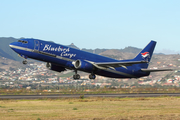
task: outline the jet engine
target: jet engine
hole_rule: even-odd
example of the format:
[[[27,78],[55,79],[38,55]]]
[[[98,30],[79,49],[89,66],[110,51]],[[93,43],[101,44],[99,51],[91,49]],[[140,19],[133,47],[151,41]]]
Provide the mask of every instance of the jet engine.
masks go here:
[[[46,66],[49,70],[52,70],[57,72],[61,72],[67,70],[65,68],[51,63],[47,63]]]
[[[76,69],[88,71],[92,71],[94,67],[92,64],[86,61],[81,60],[77,60],[73,62],[73,64]]]

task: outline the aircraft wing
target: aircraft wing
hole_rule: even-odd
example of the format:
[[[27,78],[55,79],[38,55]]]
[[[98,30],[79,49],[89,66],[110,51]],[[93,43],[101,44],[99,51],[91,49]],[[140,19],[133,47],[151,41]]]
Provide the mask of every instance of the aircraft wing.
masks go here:
[[[101,67],[109,68],[112,67],[114,68],[119,67],[123,67],[130,66],[134,64],[147,63],[147,61],[128,61],[124,62],[98,62],[93,64]]]
[[[173,69],[141,69],[141,71],[146,72],[154,72],[167,71],[173,71]]]

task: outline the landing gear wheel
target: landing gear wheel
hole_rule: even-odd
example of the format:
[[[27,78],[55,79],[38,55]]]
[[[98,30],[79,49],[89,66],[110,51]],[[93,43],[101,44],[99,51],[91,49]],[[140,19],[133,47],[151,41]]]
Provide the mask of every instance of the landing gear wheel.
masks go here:
[[[27,60],[24,60],[22,63],[25,65],[28,63]]]
[[[89,79],[95,79],[97,77],[95,75],[91,74],[89,75]]]
[[[80,79],[80,75],[79,74],[75,74],[74,76],[73,74],[73,77],[75,80]]]

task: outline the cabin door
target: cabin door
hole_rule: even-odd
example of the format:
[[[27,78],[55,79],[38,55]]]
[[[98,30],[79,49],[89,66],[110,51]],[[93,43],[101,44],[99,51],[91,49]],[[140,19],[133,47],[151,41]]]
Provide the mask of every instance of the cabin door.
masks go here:
[[[39,51],[39,48],[40,44],[39,46],[39,42],[40,41],[36,40],[34,42],[34,50]]]

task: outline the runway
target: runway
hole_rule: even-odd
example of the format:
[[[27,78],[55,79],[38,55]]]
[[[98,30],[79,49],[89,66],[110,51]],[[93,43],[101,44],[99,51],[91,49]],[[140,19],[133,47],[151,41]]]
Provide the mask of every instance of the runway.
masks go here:
[[[0,100],[9,99],[43,99],[47,98],[51,99],[66,98],[81,98],[79,97],[83,95],[77,94],[55,94],[53,95],[0,95]],[[180,96],[180,93],[141,93],[139,94],[84,94],[84,98],[95,97],[117,97],[119,98],[132,97],[130,98],[135,97],[154,97],[169,96]]]

